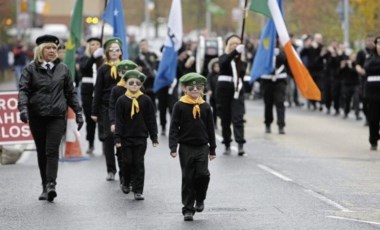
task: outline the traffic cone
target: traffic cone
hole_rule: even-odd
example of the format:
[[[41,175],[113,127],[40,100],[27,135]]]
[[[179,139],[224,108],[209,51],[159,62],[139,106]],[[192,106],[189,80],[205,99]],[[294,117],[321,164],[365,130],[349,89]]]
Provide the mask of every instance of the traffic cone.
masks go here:
[[[70,108],[69,108],[67,113],[67,124],[65,146],[64,156],[62,160],[65,161],[77,161],[86,160],[90,159],[88,157],[84,157],[81,150],[79,139],[79,133],[77,129],[77,125],[74,111]]]

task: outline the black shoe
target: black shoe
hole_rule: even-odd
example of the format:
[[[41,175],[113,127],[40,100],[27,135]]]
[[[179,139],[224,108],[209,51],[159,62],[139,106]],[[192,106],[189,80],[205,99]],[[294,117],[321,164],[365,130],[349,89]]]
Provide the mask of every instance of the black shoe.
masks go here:
[[[204,201],[196,201],[195,208],[196,212],[202,212],[204,209]]]
[[[279,134],[283,135],[284,133],[285,135],[284,127],[279,127]]]
[[[143,194],[139,193],[135,193],[134,196],[135,200],[144,200],[144,198]]]
[[[373,151],[377,151],[377,145],[371,144],[370,150]]]
[[[130,186],[122,185],[121,184],[121,189],[123,193],[128,194],[129,194],[130,190]]]
[[[347,119],[348,118],[348,114],[344,114],[343,119]]]
[[[165,136],[166,134],[166,129],[164,128],[162,128],[161,132],[161,136]]]
[[[43,186],[43,190],[41,194],[38,199],[41,200],[47,200],[47,190],[46,185],[41,185]]]
[[[231,153],[231,148],[230,147],[226,147],[224,153],[222,154],[226,155],[230,155]]]
[[[110,171],[107,175],[106,180],[109,181],[114,181],[115,179],[115,174],[111,172]]]
[[[271,133],[271,129],[269,125],[267,125],[265,129],[265,133]]]
[[[243,144],[238,144],[238,156],[246,156],[246,154],[243,147]]]
[[[188,211],[189,212],[185,212],[184,217],[184,221],[193,221],[193,213]]]
[[[356,116],[356,120],[358,121],[362,120],[362,117],[360,116]]]
[[[47,201],[52,202],[57,195],[55,187],[55,183],[53,182],[51,182],[47,184]]]

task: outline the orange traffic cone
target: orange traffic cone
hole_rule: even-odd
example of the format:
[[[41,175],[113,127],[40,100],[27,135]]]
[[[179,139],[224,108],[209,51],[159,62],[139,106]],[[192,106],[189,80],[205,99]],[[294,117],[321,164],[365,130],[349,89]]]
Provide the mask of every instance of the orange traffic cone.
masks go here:
[[[64,156],[63,161],[74,161],[87,160],[90,158],[82,156],[82,153],[79,140],[79,133],[77,129],[77,123],[76,125],[75,115],[74,111],[70,108],[69,108],[67,113],[67,120],[66,139],[66,143],[65,152]]]

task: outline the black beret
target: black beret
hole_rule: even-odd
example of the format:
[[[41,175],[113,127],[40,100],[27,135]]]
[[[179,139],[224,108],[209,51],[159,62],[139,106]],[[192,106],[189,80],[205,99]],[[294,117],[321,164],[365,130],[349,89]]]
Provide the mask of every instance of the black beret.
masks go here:
[[[225,41],[225,45],[227,45],[229,40],[232,38],[236,37],[236,38],[240,39],[241,38],[237,35],[235,34],[231,34],[233,35],[228,36]]]
[[[57,37],[53,35],[46,34],[41,36],[36,39],[36,44],[39,45],[43,43],[53,43],[57,45],[59,45],[59,41],[58,37]]]
[[[96,37],[91,37],[87,39],[87,43],[91,42],[92,41],[97,41],[101,44],[102,44],[102,40],[100,38]]]

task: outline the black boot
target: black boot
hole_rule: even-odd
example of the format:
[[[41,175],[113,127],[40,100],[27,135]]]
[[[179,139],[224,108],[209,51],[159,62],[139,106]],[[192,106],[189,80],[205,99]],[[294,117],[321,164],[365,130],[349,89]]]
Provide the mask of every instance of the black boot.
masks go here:
[[[55,187],[56,184],[53,182],[49,182],[47,185],[47,200],[50,202],[52,202],[57,195]]]
[[[246,154],[244,150],[244,146],[243,148],[244,145],[241,143],[239,143],[238,146],[238,155],[241,156],[246,156]]]
[[[42,192],[38,199],[41,200],[47,200],[47,191],[46,184],[42,184],[43,191]]]

